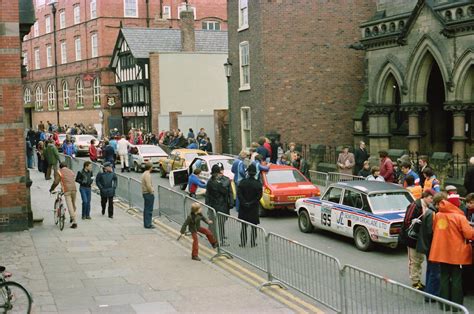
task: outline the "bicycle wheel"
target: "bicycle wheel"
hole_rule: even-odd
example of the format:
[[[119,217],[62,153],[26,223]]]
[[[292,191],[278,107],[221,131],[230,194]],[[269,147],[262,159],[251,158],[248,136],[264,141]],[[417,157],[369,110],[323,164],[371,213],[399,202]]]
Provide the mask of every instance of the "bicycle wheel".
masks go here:
[[[59,227],[61,231],[64,229],[65,219],[65,213],[63,204],[61,204],[60,207],[60,212],[59,223]]]
[[[56,225],[57,225],[59,221],[59,217],[58,212],[59,201],[56,200],[54,206],[53,215],[54,213],[54,221]]]
[[[11,281],[7,281],[0,284],[0,313],[22,314],[27,313],[27,314],[31,313],[32,298],[26,289],[21,285],[15,282]]]

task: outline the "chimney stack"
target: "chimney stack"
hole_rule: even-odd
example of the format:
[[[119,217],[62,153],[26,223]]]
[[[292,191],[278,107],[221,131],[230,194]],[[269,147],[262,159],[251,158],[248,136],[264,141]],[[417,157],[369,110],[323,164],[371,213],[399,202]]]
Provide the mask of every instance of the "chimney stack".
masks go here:
[[[195,41],[194,18],[194,11],[188,5],[185,10],[180,12],[180,19],[181,41],[182,51],[191,52],[195,51]]]

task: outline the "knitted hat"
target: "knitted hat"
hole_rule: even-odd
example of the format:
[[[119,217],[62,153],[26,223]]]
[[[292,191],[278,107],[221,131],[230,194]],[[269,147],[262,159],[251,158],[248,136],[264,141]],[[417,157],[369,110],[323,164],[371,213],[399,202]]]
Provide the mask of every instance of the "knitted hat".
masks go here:
[[[457,194],[449,194],[448,197],[448,202],[449,202],[457,207],[460,207],[461,203],[460,200],[460,196]]]

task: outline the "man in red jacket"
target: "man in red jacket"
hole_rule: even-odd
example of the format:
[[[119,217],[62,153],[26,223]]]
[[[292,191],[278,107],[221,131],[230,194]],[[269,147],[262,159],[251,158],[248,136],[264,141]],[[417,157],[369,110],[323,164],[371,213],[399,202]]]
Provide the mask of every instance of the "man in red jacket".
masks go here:
[[[433,222],[433,238],[430,251],[429,261],[440,263],[441,272],[440,283],[440,297],[447,299],[459,304],[463,304],[462,273],[462,265],[472,265],[472,248],[468,240],[474,240],[474,229],[470,226],[466,217],[460,209],[448,201],[441,201],[438,207],[438,212],[435,216]]]
[[[394,182],[394,173],[392,160],[388,157],[388,155],[387,151],[383,150],[379,151],[380,163],[380,175],[384,177],[386,183],[387,182]]]

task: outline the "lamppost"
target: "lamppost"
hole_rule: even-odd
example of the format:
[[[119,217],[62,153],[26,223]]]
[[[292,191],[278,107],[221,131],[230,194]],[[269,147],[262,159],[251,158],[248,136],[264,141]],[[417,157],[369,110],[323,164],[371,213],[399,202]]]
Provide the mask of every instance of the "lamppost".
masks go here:
[[[233,150],[232,128],[232,112],[230,94],[230,80],[232,73],[232,64],[229,59],[227,57],[227,61],[224,65],[226,78],[227,78],[228,96],[228,118],[229,122],[228,127],[228,148],[229,154],[232,154]]]
[[[59,98],[58,91],[59,87],[58,82],[58,74],[57,53],[57,49],[56,18],[56,14],[57,10],[56,5],[58,2],[58,0],[51,0],[49,4],[51,5],[52,12],[53,18],[53,39],[54,59],[55,87],[56,109],[57,126],[59,131],[60,126],[59,111]]]

